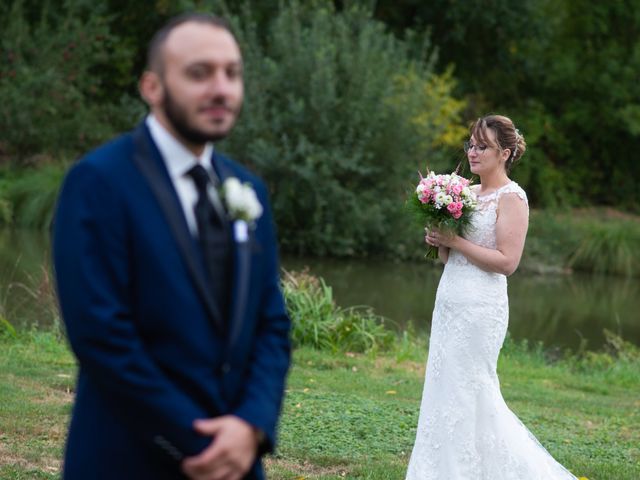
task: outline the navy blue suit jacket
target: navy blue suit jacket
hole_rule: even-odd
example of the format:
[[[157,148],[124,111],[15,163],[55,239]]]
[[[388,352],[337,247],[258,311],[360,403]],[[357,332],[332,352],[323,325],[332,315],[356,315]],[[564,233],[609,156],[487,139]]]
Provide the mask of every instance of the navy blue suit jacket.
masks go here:
[[[280,289],[275,233],[265,185],[241,166],[215,152],[212,163],[222,179],[232,176],[252,184],[264,209],[246,243],[233,242],[233,270],[229,318],[225,318],[210,296],[201,250],[190,233],[176,193],[162,159],[144,124],[94,151],[74,165],[66,177],[58,201],[53,230],[53,257],[60,305],[69,340],[79,364],[76,396],[65,453],[64,478],[70,480],[181,479],[180,459],[198,453],[211,443],[211,438],[201,436],[193,430],[193,420],[231,414],[239,416],[266,434],[265,452],[273,448],[290,356],[289,321]],[[258,460],[247,478],[263,478],[262,468]]]

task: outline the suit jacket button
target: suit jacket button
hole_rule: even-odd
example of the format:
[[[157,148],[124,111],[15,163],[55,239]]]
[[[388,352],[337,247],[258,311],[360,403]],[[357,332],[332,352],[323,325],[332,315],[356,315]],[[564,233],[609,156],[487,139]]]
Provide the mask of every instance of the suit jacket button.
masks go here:
[[[225,362],[221,367],[221,372],[224,374],[228,374],[231,370],[231,365],[227,362]]]

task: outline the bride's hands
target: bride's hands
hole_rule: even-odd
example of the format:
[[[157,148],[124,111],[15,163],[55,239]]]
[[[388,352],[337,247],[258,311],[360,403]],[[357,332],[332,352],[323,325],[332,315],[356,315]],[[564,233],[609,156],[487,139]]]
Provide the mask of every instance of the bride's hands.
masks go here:
[[[431,229],[425,228],[425,242],[429,245],[436,247],[450,247],[455,239],[456,235],[454,234],[447,234],[437,229]]]

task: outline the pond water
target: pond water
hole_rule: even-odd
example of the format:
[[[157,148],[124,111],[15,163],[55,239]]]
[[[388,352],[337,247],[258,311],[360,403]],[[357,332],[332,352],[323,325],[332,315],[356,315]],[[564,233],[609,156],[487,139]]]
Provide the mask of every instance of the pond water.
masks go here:
[[[605,344],[604,329],[609,330],[640,346],[640,283],[637,279],[584,274],[562,275],[539,275],[516,273],[508,279],[510,314],[509,332],[513,338],[544,342],[544,346],[577,349],[585,342],[588,349],[597,350]],[[429,262],[403,263],[386,262],[373,259],[353,261],[318,259],[305,259],[285,257],[282,263],[285,268],[299,270],[308,267],[311,273],[321,276],[332,289],[337,304],[341,306],[367,305],[394,322],[400,330],[411,324],[420,332],[428,332],[436,291],[442,268]]]
[[[510,318],[509,331],[513,338],[541,341],[547,346],[576,349],[584,341],[589,349],[600,349],[605,341],[603,331],[607,329],[640,346],[640,283],[639,279],[591,275],[536,275],[517,273],[509,278]],[[290,270],[300,270],[308,266],[311,273],[323,277],[332,288],[335,300],[341,306],[367,305],[393,322],[400,331],[411,324],[420,333],[427,334],[441,268],[427,262],[395,263],[372,259],[356,260],[332,260],[317,258],[286,257],[282,261],[283,267]],[[54,316],[52,305],[52,285],[48,274],[50,250],[47,234],[35,231],[0,230],[0,314],[19,328],[50,324]]]

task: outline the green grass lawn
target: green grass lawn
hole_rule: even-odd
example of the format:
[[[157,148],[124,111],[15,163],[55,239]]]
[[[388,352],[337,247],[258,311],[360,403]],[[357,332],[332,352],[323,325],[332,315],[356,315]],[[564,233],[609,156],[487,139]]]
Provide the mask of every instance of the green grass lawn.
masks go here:
[[[50,333],[21,334],[17,340],[6,336],[0,338],[0,480],[30,480],[59,478],[63,445],[73,398],[75,363],[65,343]]]
[[[266,460],[269,479],[402,479],[413,443],[422,388],[426,350],[422,347],[406,346],[385,354],[328,353],[302,348],[295,352],[281,425],[279,452]],[[637,361],[606,361],[604,356],[591,356],[588,363],[565,360],[549,364],[541,351],[530,351],[509,342],[498,366],[503,393],[509,405],[555,457],[577,475],[594,480],[637,480],[640,476],[640,366]],[[0,478],[8,480],[58,478],[66,428],[73,398],[75,363],[65,344],[47,332],[0,338]]]

